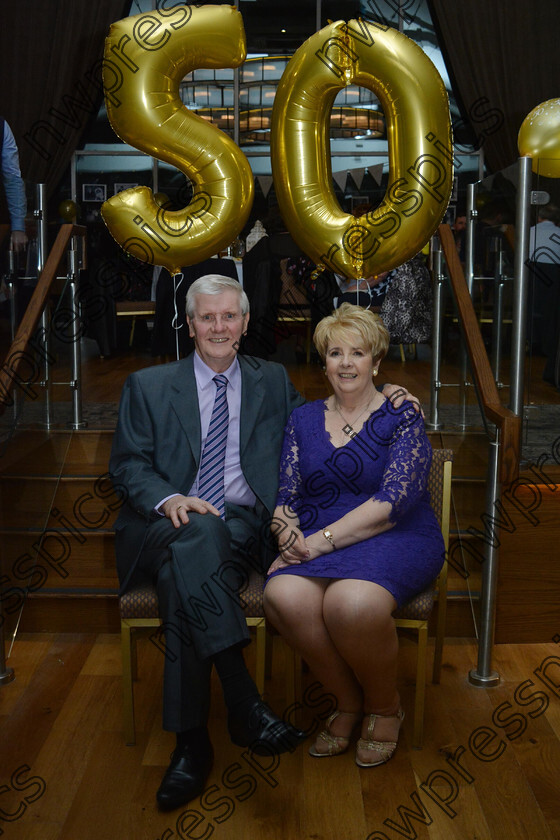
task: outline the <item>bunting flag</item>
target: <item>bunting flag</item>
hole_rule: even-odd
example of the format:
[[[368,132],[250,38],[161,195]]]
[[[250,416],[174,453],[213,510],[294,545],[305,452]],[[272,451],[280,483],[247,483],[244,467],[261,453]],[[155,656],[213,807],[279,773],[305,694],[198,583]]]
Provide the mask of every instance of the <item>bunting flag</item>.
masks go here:
[[[381,183],[383,172],[383,164],[378,164],[374,166],[366,167],[369,173],[379,186]]]
[[[350,169],[349,172],[359,190],[361,188],[362,184],[365,173],[365,166],[360,168]]]
[[[333,178],[342,191],[344,192],[346,187],[346,181],[348,172],[345,168],[344,170],[337,172],[333,173]]]
[[[273,183],[273,179],[271,175],[257,175],[257,179],[262,191],[265,198],[267,197]]]

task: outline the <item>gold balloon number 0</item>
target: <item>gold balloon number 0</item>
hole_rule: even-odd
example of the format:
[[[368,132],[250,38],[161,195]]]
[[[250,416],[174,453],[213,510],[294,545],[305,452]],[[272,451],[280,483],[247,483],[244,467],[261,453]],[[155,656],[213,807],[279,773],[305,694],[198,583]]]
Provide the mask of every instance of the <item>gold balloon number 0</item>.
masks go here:
[[[453,156],[448,102],[444,85],[433,64],[414,42],[389,27],[355,20],[333,22],[306,41],[292,57],[279,85],[274,103],[271,148],[274,184],[282,216],[299,246],[314,260],[347,277],[368,276],[403,263],[423,247],[443,217],[452,188]],[[193,198],[182,211],[168,211],[155,202],[150,188],[140,187],[122,192],[103,204],[102,215],[114,238],[128,251],[142,260],[166,266],[172,273],[215,254],[233,241],[248,219],[253,197],[253,177],[247,158],[226,135],[185,108],[178,93],[182,78],[196,68],[238,67],[247,57],[242,17],[232,6],[180,6],[134,16],[112,25],[105,47],[104,84],[108,115],[116,134],[133,146],[182,170],[193,184]],[[333,191],[329,138],[329,116],[336,94],[348,84],[368,87],[379,97],[387,123],[391,183],[379,208],[357,219],[342,211]]]

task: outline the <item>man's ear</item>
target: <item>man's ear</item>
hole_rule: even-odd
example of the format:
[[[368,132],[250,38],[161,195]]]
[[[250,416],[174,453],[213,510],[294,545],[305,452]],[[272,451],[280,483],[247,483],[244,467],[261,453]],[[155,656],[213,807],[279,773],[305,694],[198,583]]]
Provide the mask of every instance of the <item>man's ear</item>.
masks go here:
[[[188,326],[189,330],[189,336],[194,339],[195,337],[195,332],[193,324],[191,320],[187,314],[186,317],[186,322]]]
[[[247,313],[244,317],[245,321],[244,322],[243,334],[244,336],[247,332],[247,328],[250,318],[250,313]]]

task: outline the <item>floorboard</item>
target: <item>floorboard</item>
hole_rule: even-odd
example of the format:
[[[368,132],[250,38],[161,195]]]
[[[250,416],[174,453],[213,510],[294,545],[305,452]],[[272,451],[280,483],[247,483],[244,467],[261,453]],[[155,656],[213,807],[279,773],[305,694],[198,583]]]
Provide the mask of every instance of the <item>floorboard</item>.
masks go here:
[[[441,685],[428,685],[424,749],[411,750],[414,644],[402,641],[399,679],[406,715],[398,750],[388,765],[367,770],[356,767],[351,751],[334,759],[314,760],[307,753],[308,742],[293,753],[274,758],[257,757],[231,744],[227,735],[223,703],[218,683],[214,681],[210,730],[217,757],[204,794],[186,807],[168,815],[157,812],[154,795],[173,747],[173,736],[160,730],[162,654],[146,639],[139,640],[139,680],[136,686],[137,745],[125,747],[121,730],[120,642],[117,635],[22,635],[16,641],[10,659],[17,680],[0,688],[0,816],[0,832],[16,840],[178,840],[186,837],[237,840],[394,840],[404,837],[422,840],[528,840],[560,838],[560,799],[558,793],[560,693],[537,676],[543,661],[559,655],[558,644],[496,645],[495,662],[502,680],[497,688],[474,688],[466,678],[476,659],[476,644],[463,639],[446,641]],[[331,707],[310,673],[304,676],[304,724],[311,733],[321,726]],[[273,674],[267,685],[267,696],[276,711],[285,708],[282,643],[276,638]],[[252,644],[247,654],[250,667],[254,667]]]

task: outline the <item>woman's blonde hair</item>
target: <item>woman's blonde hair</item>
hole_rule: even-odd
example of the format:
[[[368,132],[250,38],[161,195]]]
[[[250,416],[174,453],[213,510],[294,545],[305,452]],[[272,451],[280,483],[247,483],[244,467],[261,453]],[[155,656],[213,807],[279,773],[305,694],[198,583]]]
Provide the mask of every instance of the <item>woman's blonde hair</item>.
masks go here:
[[[372,359],[379,360],[386,355],[389,345],[389,334],[379,315],[362,307],[345,302],[329,316],[324,317],[318,324],[314,332],[313,340],[318,353],[324,363],[329,344],[338,341],[342,341],[351,345],[359,344],[371,353]]]

